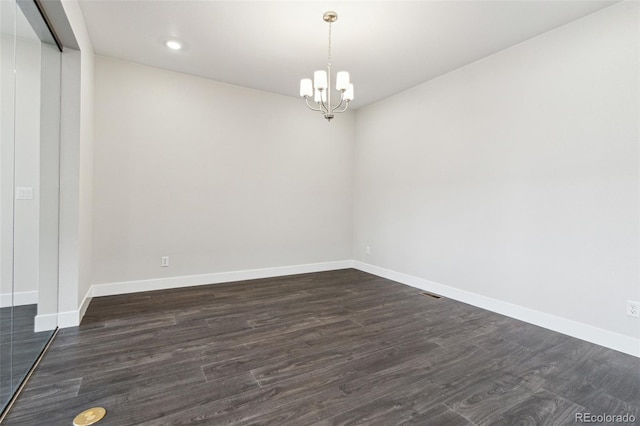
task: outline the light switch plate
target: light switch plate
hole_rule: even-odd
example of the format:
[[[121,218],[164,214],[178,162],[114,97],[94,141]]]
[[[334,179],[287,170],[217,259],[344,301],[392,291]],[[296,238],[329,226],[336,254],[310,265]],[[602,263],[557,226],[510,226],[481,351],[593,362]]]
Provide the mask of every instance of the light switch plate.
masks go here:
[[[33,188],[31,187],[17,187],[16,190],[16,199],[19,200],[29,200],[33,199]]]

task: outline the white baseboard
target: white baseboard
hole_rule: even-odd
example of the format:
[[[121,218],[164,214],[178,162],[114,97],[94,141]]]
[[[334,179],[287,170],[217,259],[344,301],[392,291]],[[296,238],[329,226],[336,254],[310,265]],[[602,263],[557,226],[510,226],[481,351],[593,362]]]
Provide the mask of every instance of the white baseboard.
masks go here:
[[[37,332],[53,330],[57,327],[58,323],[58,314],[48,314],[44,315],[36,315],[35,320],[34,327],[34,331]]]
[[[107,296],[157,290],[195,286],[247,280],[317,272],[351,268],[354,263],[350,260],[339,261],[258,269],[175,277],[99,284],[95,284],[91,286],[78,310],[58,313],[58,327],[62,328],[78,326],[82,319],[93,297]]]
[[[28,291],[24,292],[8,293],[0,294],[0,307],[21,306],[25,305],[38,304],[38,291]]]
[[[309,264],[238,271],[174,277],[144,280],[99,284],[93,284],[92,289],[92,296],[96,297],[166,289],[186,287],[239,281],[317,272],[351,268],[354,263],[350,260],[339,261]]]
[[[574,337],[635,356],[640,358],[640,339],[635,338],[557,316],[477,294],[406,274],[368,264],[360,261],[345,260],[339,261],[217,273],[98,284],[91,286],[78,310],[58,313],[58,328],[79,326],[92,298],[96,297],[193,286],[231,282],[334,270],[353,268],[446,297]]]
[[[9,293],[2,293],[4,294],[0,294],[0,307],[4,308],[5,307],[13,306],[13,294]]]
[[[62,312],[58,313],[58,327],[63,328],[79,326],[86,311],[92,299],[93,291],[93,286],[89,288],[89,289],[85,295],[81,304],[78,310]]]
[[[452,299],[552,330],[634,356],[640,357],[640,339],[624,335],[582,323],[488,297],[391,270],[358,261],[353,261],[353,268],[398,282]]]
[[[88,308],[93,296],[93,286],[91,286],[85,295],[78,311],[78,325],[80,324]]]
[[[64,328],[78,326],[80,323],[79,312],[80,311],[77,310],[73,311],[59,312],[57,316],[58,320],[58,328]]]

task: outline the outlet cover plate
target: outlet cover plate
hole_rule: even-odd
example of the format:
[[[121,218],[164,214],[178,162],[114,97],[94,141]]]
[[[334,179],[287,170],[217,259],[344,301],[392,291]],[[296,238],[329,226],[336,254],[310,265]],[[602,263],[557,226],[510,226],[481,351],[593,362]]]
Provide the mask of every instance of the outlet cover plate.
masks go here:
[[[16,187],[16,199],[19,200],[29,200],[33,199],[33,188],[31,187]]]

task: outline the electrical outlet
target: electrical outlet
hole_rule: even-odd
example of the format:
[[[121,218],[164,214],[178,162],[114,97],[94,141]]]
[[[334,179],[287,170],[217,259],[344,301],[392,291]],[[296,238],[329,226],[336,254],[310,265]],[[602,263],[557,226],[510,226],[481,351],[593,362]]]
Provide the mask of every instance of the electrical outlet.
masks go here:
[[[371,248],[370,246],[366,246],[365,249],[365,254],[367,255],[371,255]]]
[[[16,199],[19,200],[32,200],[33,198],[33,188],[31,187],[16,187]]]
[[[634,301],[628,300],[627,303],[627,315],[633,317],[640,318],[640,302],[638,301]]]
[[[161,258],[161,267],[168,267],[169,265],[169,258],[168,256],[164,256],[162,257]]]

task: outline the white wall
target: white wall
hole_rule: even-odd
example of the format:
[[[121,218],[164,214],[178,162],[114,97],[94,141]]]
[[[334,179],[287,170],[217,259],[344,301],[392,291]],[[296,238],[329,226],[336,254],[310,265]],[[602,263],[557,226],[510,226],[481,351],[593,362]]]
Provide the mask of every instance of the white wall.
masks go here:
[[[79,288],[77,299],[79,305],[83,303],[85,297],[89,292],[92,282],[93,244],[93,221],[94,157],[94,53],[86,27],[82,24],[81,31],[74,31],[82,52],[81,61],[81,85],[80,116],[81,124],[80,135],[81,139],[79,161]],[[79,6],[75,12],[80,13]]]
[[[95,163],[93,280],[97,284],[124,282],[346,260],[351,258],[352,211],[353,116],[346,112],[328,124],[320,114],[308,110],[301,100],[96,56],[95,81]],[[161,256],[170,256],[170,267],[160,268]]]
[[[60,259],[59,282],[59,326],[78,325],[90,299],[85,297],[89,293],[92,258],[93,151],[93,79],[94,53],[77,0],[62,0],[62,6],[81,50],[65,49],[62,55],[62,72],[61,95],[62,115],[61,119],[60,212],[60,232],[59,255]]]
[[[354,222],[354,251],[356,260],[474,294],[632,338],[640,336],[640,321],[625,315],[626,299],[640,300],[639,271],[639,80],[638,3],[625,1],[358,111],[356,129],[356,160]],[[365,246],[371,246],[371,255],[365,255]]]
[[[58,300],[59,256],[59,226],[60,162],[60,126],[61,112],[60,107],[61,95],[61,54],[57,46],[43,43],[41,47],[41,63],[42,67],[40,101],[41,106],[40,123],[40,177],[39,200],[40,205],[39,228],[38,308],[38,313],[36,321],[36,331],[55,328],[57,324]]]

